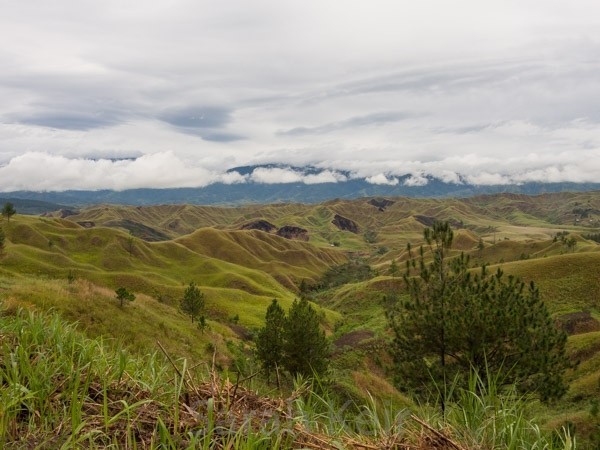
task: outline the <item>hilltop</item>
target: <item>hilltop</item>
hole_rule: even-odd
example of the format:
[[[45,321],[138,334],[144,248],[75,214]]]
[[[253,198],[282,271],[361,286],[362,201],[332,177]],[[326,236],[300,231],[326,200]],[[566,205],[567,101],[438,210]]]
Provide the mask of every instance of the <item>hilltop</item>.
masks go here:
[[[88,227],[103,226],[120,228],[148,240],[173,239],[207,226],[224,230],[242,230],[261,220],[270,224],[274,229],[286,226],[295,226],[306,230],[311,243],[321,247],[343,242],[342,248],[365,251],[373,244],[403,248],[408,239],[419,240],[422,229],[434,220],[448,220],[455,228],[471,234],[471,239],[497,242],[507,238],[519,241],[548,239],[564,228],[584,233],[591,232],[600,226],[600,193],[556,193],[531,196],[512,194],[501,194],[460,199],[418,199],[403,197],[376,197],[351,200],[332,200],[316,205],[296,203],[226,207],[183,205],[164,205],[131,207],[114,205],[91,206],[80,210],[53,214]],[[367,232],[375,233],[372,239],[363,239]]]

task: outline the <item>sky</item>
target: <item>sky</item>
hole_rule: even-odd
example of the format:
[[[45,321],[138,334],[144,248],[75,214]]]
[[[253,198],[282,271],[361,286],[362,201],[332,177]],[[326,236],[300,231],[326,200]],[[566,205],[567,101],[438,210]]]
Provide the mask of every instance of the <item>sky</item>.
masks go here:
[[[336,0],[219,1],[187,0],[120,1],[106,0],[0,0],[0,191],[198,187],[214,183],[342,182],[350,178],[364,178],[373,184],[397,184],[400,176],[411,175],[403,184],[426,184],[428,175],[447,181],[486,185],[529,182],[600,182],[600,5],[597,1],[505,0],[340,1]],[[234,167],[277,163],[283,167],[263,168],[247,175],[227,171]],[[287,168],[308,165],[321,169],[309,173]]]

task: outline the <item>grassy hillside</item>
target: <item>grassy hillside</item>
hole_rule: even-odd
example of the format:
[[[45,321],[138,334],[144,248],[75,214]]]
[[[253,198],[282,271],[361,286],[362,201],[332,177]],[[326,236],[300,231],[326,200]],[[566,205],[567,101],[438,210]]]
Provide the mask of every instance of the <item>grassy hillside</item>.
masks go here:
[[[566,375],[570,386],[564,399],[547,407],[535,406],[536,415],[551,429],[571,422],[584,442],[584,436],[597,433],[597,421],[590,414],[600,394],[600,252],[594,251],[569,253],[528,259],[490,266],[489,270],[494,271],[500,268],[507,274],[521,277],[527,281],[533,280],[539,287],[541,296],[555,319],[569,334],[567,350],[571,360],[579,363]],[[402,278],[394,278],[383,274],[369,280],[345,285],[339,288],[314,293],[314,297],[320,304],[340,312],[343,318],[334,336],[344,357],[339,361],[345,371],[362,360],[359,373],[371,373],[377,371],[390,375],[391,361],[386,360],[386,352],[381,350],[390,338],[387,330],[386,309],[397,301],[401,301],[404,295]],[[540,247],[555,245],[551,241],[539,243]],[[505,241],[497,244],[505,253]],[[522,247],[516,245],[515,250],[521,251]],[[494,249],[486,248],[489,253]]]
[[[174,241],[151,243],[136,239],[120,231],[101,227],[87,229],[67,220],[17,216],[3,226],[6,237],[6,247],[0,263],[0,276],[4,279],[25,279],[34,280],[38,277],[65,282],[70,276],[112,290],[123,286],[136,294],[159,299],[167,306],[176,306],[190,280],[196,282],[205,294],[210,317],[223,320],[238,315],[240,325],[249,328],[258,327],[262,322],[265,310],[272,298],[278,298],[285,307],[294,299],[297,286],[303,278],[315,279],[330,266],[345,261],[345,255],[331,249],[317,249],[306,243],[292,241],[255,231],[231,232],[207,229]],[[327,317],[333,321],[336,314],[327,312]]]
[[[321,288],[308,294],[322,312],[322,323],[332,340],[332,366],[336,392],[358,400],[374,395],[379,406],[385,401],[400,408],[412,402],[393,388],[386,344],[390,337],[384,311],[404,295],[402,277],[407,243],[421,244],[423,229],[435,220],[449,220],[455,230],[453,254],[469,253],[473,267],[483,263],[535,282],[558,324],[569,330],[569,355],[581,363],[567,375],[571,388],[563,401],[548,408],[533,403],[532,410],[547,428],[558,428],[570,421],[583,436],[595,432],[590,412],[600,393],[600,244],[583,237],[598,232],[596,211],[600,209],[600,193],[562,194],[530,197],[514,195],[485,196],[468,199],[363,199],[350,201],[334,200],[318,205],[287,204],[233,208],[185,206],[126,207],[102,206],[87,209],[65,219],[16,216],[1,225],[7,237],[4,253],[0,259],[0,300],[12,311],[20,305],[39,310],[56,310],[69,320],[78,321],[89,336],[116,336],[137,353],[147,352],[159,339],[170,354],[188,357],[192,362],[208,361],[216,349],[218,367],[229,370],[252,363],[250,338],[263,323],[265,310],[274,297],[287,309],[297,294],[301,281],[315,284],[328,269],[351,260],[370,265],[374,272],[367,278]],[[206,297],[209,330],[202,332],[176,308],[188,282],[195,281]],[[306,229],[310,240],[285,239],[267,231],[241,230],[242,226],[264,219],[278,228],[289,225]],[[114,290],[123,285],[138,296],[134,302],[121,309],[114,298]],[[156,242],[136,238],[136,233],[146,236],[172,238]],[[400,276],[390,277],[391,260],[397,261]],[[340,216],[349,229],[340,229]],[[567,238],[574,238],[573,246],[567,246]]]
[[[335,245],[347,251],[359,252],[375,261],[388,260],[409,242],[414,242],[420,239],[424,227],[430,225],[434,219],[450,221],[455,229],[463,228],[489,244],[508,240],[521,242],[551,240],[558,231],[568,229],[576,233],[584,234],[600,227],[600,192],[546,194],[534,197],[512,194],[502,194],[461,199],[421,199],[407,198],[335,200],[316,205],[294,204],[252,205],[234,208],[181,205],[130,207],[104,205],[85,209],[68,219],[92,226],[110,226],[127,230],[141,237],[153,240],[160,236],[175,238],[192,233],[198,229],[209,227],[225,230],[236,230],[253,221],[266,220],[279,228],[288,225],[307,229],[310,242],[321,247]],[[341,229],[333,223],[335,215],[351,220],[356,226],[355,232]],[[525,248],[520,252],[507,251],[494,262],[512,260],[531,253]],[[367,232],[373,232],[373,239],[364,239]],[[381,256],[389,252],[388,257]]]
[[[449,412],[443,428],[430,409],[417,407],[412,410],[380,408],[374,403],[338,405],[326,390],[299,382],[290,394],[283,398],[261,395],[246,381],[234,383],[210,368],[188,366],[185,361],[172,359],[168,352],[147,354],[142,357],[131,354],[118,344],[89,339],[55,315],[43,315],[3,309],[0,314],[0,447],[8,449],[35,448],[136,448],[159,449],[171,448],[284,449],[298,448],[337,449],[376,449],[424,450],[436,448],[543,448],[548,450],[573,448],[573,439],[565,429],[553,434],[542,431],[534,422],[525,418],[526,404],[519,400],[501,401],[484,392],[478,395],[467,392]]]

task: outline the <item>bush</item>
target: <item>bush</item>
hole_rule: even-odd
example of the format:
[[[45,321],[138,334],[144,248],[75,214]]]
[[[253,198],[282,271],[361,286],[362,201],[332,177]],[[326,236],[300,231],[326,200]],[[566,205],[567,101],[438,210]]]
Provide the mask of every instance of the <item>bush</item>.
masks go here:
[[[355,260],[332,268],[327,271],[319,281],[316,286],[317,289],[327,289],[350,283],[360,282],[374,277],[375,273],[369,265],[359,260]]]

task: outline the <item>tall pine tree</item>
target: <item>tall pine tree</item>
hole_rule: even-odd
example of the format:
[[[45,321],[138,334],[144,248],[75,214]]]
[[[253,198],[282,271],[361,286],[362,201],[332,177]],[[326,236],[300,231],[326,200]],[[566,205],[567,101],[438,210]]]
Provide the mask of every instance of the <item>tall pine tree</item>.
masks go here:
[[[306,376],[324,373],[328,367],[329,345],[325,334],[320,328],[318,315],[305,297],[294,301],[289,311],[284,330],[284,357],[283,362],[286,369],[293,375],[300,374]]]
[[[265,317],[265,326],[258,332],[256,344],[257,357],[266,373],[268,378],[271,372],[281,365],[283,360],[284,342],[284,328],[286,321],[285,312],[275,298],[268,308]]]
[[[565,353],[566,335],[556,328],[534,284],[527,286],[519,278],[505,277],[501,270],[492,275],[483,267],[479,273],[474,274],[469,271],[469,258],[463,255],[448,259],[448,254],[452,241],[452,231],[447,223],[435,222],[432,229],[425,229],[424,236],[429,252],[421,246],[418,256],[414,256],[409,245],[409,258],[404,279],[408,287],[409,299],[388,315],[394,335],[391,352],[395,362],[397,384],[402,388],[424,393],[435,386],[442,391],[442,409],[445,401],[445,388],[450,382],[465,386],[471,369],[483,376],[493,374],[505,383],[515,384],[522,392],[537,391],[544,400],[559,397],[567,390],[561,375],[570,365]]]

